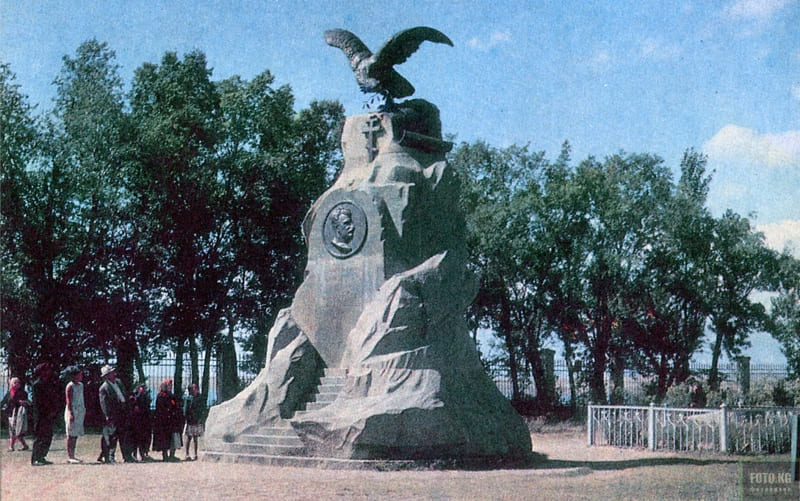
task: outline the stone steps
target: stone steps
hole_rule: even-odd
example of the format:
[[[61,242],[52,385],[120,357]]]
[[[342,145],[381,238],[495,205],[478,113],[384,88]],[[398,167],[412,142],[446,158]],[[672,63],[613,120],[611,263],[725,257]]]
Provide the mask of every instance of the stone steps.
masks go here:
[[[309,457],[307,450],[288,420],[281,420],[273,426],[260,428],[257,432],[240,435],[234,442],[226,442],[219,440],[206,440],[203,460],[239,463],[274,464],[294,464],[299,462],[310,466],[317,465],[320,461],[300,461],[305,458],[309,460],[320,459]],[[326,369],[316,392],[296,415],[324,408],[336,399],[346,379],[346,371],[342,369]],[[344,467],[351,468],[354,466],[335,466],[335,461],[326,467]],[[287,463],[288,458],[294,458]]]

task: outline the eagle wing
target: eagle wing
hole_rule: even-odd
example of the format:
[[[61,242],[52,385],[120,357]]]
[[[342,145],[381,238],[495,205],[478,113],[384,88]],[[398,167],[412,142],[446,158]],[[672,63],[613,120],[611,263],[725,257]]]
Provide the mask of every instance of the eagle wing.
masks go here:
[[[363,59],[371,57],[372,53],[364,43],[353,33],[342,29],[325,30],[324,37],[327,44],[342,50],[348,59],[352,69],[355,70]]]
[[[373,64],[371,70],[379,73],[385,71],[393,66],[405,62],[420,46],[424,41],[428,41],[445,44],[453,46],[452,41],[445,35],[434,28],[424,27],[416,27],[404,30],[397,33],[388,39],[377,53]]]

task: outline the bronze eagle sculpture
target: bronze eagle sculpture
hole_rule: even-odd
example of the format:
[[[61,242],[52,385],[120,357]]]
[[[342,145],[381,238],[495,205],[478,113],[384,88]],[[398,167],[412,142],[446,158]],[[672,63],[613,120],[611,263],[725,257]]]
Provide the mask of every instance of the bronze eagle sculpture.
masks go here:
[[[412,95],[415,90],[411,83],[394,70],[394,66],[405,62],[420,46],[425,41],[453,45],[452,41],[447,36],[435,29],[427,27],[415,27],[401,31],[390,37],[374,55],[357,36],[347,30],[339,29],[327,30],[324,35],[326,43],[342,50],[348,59],[361,91],[365,93],[377,93],[383,96],[385,103],[384,108],[392,108],[394,98],[400,98]]]

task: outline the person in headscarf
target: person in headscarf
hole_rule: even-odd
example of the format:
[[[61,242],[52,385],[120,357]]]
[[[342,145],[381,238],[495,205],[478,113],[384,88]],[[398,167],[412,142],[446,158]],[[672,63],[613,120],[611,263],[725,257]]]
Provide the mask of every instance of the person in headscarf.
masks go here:
[[[28,396],[21,379],[17,377],[13,377],[10,381],[10,386],[8,400],[6,406],[6,411],[8,415],[9,427],[9,451],[15,451],[15,443],[19,442],[22,446],[21,450],[28,450],[29,448],[25,440],[24,435],[27,430],[27,423],[28,417],[27,410],[31,403],[28,399]]]
[[[173,393],[173,380],[166,380],[160,386],[160,390],[156,399],[156,407],[153,422],[153,450],[162,452],[162,461],[180,461],[175,455],[175,451],[182,446],[181,433],[183,425],[183,417],[181,409]]]

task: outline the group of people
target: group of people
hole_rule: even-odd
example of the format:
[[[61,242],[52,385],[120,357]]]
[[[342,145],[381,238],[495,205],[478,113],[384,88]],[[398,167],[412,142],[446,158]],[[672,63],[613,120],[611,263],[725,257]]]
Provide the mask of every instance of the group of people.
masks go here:
[[[139,384],[133,393],[127,393],[114,367],[107,365],[101,368],[102,383],[99,389],[99,401],[103,416],[103,424],[98,463],[116,463],[117,444],[125,462],[153,461],[149,454],[150,449],[162,452],[162,461],[179,461],[175,454],[183,445],[182,434],[186,439],[186,461],[197,460],[198,437],[203,436],[205,405],[197,384],[190,385],[184,398],[180,400],[174,395],[172,379],[161,383],[156,400],[155,411],[151,414],[151,399],[146,384]],[[32,410],[35,417],[35,439],[30,464],[37,466],[53,464],[45,458],[52,442],[54,421],[59,411],[59,387],[53,366],[41,363],[35,370],[36,380],[33,385],[33,399],[29,399],[23,383],[19,378],[12,378],[6,408],[9,418],[9,451],[14,451],[18,442],[23,450],[29,449],[24,437],[27,430],[28,410]],[[63,375],[69,379],[65,389],[64,421],[65,419],[67,462],[75,464],[84,462],[76,456],[77,439],[85,434],[84,421],[86,412],[84,398],[83,372],[75,365],[64,370]],[[194,442],[194,456],[190,455],[190,445]]]

